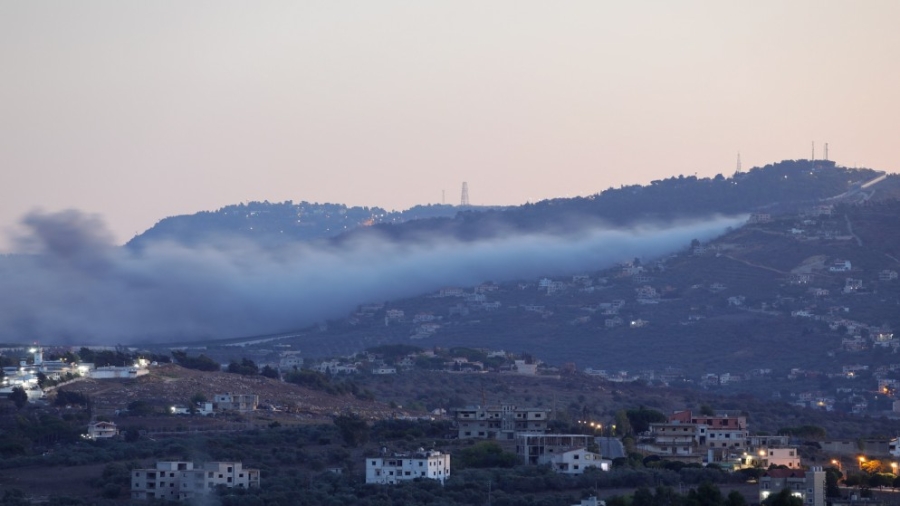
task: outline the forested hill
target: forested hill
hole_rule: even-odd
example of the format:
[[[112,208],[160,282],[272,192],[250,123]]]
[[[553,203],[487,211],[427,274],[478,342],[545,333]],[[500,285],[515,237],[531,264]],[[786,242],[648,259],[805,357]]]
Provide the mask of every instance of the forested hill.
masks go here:
[[[478,212],[460,212],[457,216],[373,227],[371,229],[396,240],[411,239],[423,234],[433,234],[465,240],[493,235],[499,231],[524,233],[533,232],[565,233],[578,230],[586,224],[600,221],[618,226],[658,221],[665,222],[682,218],[703,217],[715,214],[731,215],[764,210],[774,214],[793,211],[812,202],[841,194],[882,173],[874,170],[838,167],[833,161],[788,160],[725,177],[720,174],[712,178],[698,178],[694,176],[681,176],[653,181],[648,185],[636,185],[613,188],[585,197],[548,200],[516,207]],[[339,237],[350,237],[371,232],[358,230]]]
[[[165,218],[144,233],[133,238],[126,246],[138,248],[151,241],[166,240],[188,245],[196,245],[239,236],[268,244],[276,244],[295,241],[305,241],[333,237],[353,229],[379,224],[395,224],[413,220],[453,216],[462,209],[483,209],[475,206],[463,207],[448,205],[431,205],[417,206],[401,211],[390,211],[377,207],[349,207],[343,204],[295,202],[271,203],[267,201],[243,203],[224,207],[216,211],[205,211],[190,215],[184,215]]]
[[[390,211],[377,207],[351,207],[341,204],[255,202],[228,206],[215,211],[165,218],[144,233],[132,239],[127,246],[138,248],[150,241],[167,240],[189,245],[197,245],[241,236],[267,245],[326,238],[346,239],[373,232],[397,240],[413,240],[426,233],[466,240],[493,235],[499,231],[564,233],[578,230],[586,223],[599,221],[620,225],[722,214],[736,214],[765,209],[769,212],[789,211],[809,202],[838,195],[880,174],[872,169],[850,169],[836,166],[832,161],[785,161],[725,177],[720,174],[712,178],[681,176],[655,181],[648,185],[636,185],[613,188],[585,197],[547,200],[515,207],[462,207],[446,205],[417,206],[404,211]]]

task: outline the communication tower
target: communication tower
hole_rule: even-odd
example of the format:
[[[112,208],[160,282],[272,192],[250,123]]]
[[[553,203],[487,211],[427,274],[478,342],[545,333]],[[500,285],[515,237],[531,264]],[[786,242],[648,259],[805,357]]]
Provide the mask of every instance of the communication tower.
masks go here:
[[[467,182],[463,182],[462,185],[461,193],[460,206],[469,206],[470,204],[469,200],[468,187]]]
[[[742,169],[741,158],[740,152],[738,152],[737,157],[736,169],[736,173],[741,173]]]

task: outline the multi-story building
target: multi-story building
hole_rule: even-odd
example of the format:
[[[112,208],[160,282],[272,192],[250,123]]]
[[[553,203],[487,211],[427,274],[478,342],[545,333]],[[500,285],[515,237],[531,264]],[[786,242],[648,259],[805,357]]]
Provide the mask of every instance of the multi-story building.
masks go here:
[[[548,464],[557,472],[569,474],[582,474],[587,467],[596,467],[606,471],[611,468],[611,460],[602,458],[601,454],[587,450],[591,444],[596,444],[593,436],[580,434],[555,434],[524,433],[516,435],[516,453],[522,459],[524,463],[533,465]]]
[[[804,506],[825,506],[825,473],[821,467],[814,467],[809,470],[781,469],[772,469],[766,472],[759,480],[759,502],[761,503],[771,495],[779,494],[783,489],[789,489],[792,495],[799,498],[803,501]]]
[[[455,409],[455,419],[458,430],[458,438],[463,439],[479,438],[488,439],[513,440],[518,433],[542,433],[546,432],[551,411],[547,409],[535,408],[520,408],[508,405],[482,407],[478,405]]]
[[[706,437],[706,427],[691,423],[684,423],[676,421],[667,423],[650,423],[650,431],[646,438],[642,438],[637,445],[638,449],[661,455],[666,455],[681,458],[691,457],[700,458],[698,452],[701,439]]]
[[[257,488],[260,483],[260,472],[256,469],[244,469],[241,462],[208,462],[196,467],[193,462],[179,461],[159,461],[153,469],[136,469],[132,471],[131,494],[132,499],[153,499],[182,500],[207,495],[220,485],[229,488]]]
[[[766,468],[773,466],[784,466],[790,469],[800,469],[800,457],[797,448],[791,447],[785,447],[783,448],[770,448],[758,450],[757,454],[759,458],[761,467]]]
[[[366,459],[366,483],[375,484],[395,484],[401,481],[422,478],[434,479],[443,483],[450,475],[450,455],[436,451],[427,451],[421,449],[413,454],[395,454],[390,457],[371,457]]]

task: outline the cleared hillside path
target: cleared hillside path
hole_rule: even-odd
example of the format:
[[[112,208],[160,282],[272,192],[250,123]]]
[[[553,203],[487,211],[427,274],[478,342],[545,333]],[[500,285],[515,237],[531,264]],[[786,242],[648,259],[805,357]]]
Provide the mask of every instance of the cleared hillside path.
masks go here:
[[[844,215],[847,226],[848,233],[853,237],[854,237],[857,242],[858,246],[862,247],[863,243],[861,239],[853,232],[852,224],[847,214]]]

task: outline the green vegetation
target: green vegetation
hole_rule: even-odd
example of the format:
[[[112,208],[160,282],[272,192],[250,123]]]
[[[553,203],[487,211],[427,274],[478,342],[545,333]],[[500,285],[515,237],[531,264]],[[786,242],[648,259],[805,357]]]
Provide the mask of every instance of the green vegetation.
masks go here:
[[[202,354],[196,357],[188,356],[185,351],[177,350],[172,351],[172,356],[177,364],[189,369],[193,369],[203,371],[217,371],[221,370],[220,364],[214,360]]]

